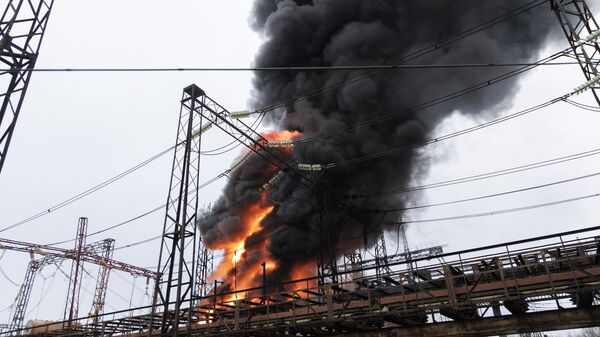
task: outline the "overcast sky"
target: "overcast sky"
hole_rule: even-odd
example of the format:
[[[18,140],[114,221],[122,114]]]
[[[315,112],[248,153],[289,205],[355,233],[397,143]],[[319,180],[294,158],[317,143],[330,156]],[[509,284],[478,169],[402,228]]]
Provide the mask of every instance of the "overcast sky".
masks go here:
[[[5,227],[56,204],[129,168],[174,144],[182,88],[194,82],[229,110],[244,110],[250,95],[251,73],[182,72],[168,73],[34,73],[0,180],[0,226]],[[261,40],[247,25],[252,1],[171,1],[168,6],[158,0],[57,0],[54,6],[37,67],[250,67]],[[421,183],[444,181],[600,148],[600,115],[561,103],[508,122],[423,149],[422,160],[433,161],[429,178]],[[74,238],[78,216],[88,216],[90,232],[116,224],[159,206],[166,200],[172,156],[168,154],[132,175],[69,206],[17,228],[0,233],[0,237],[39,243],[49,243]],[[595,198],[554,207],[475,219],[419,224],[410,227],[408,234],[411,245],[445,244],[448,251],[598,225],[597,207],[599,200]],[[416,204],[429,204],[500,192],[600,172],[600,158],[590,158],[480,182],[428,190],[414,200]],[[547,202],[600,192],[600,177],[508,196],[408,213],[405,218],[415,220],[491,211]],[[522,77],[521,90],[505,114],[535,105],[566,93],[585,81],[578,66],[542,67]],[[57,268],[46,268],[47,282],[38,277],[27,318],[60,319],[68,280],[59,271],[54,278],[50,277]],[[118,229],[87,239],[93,242],[110,236],[121,246],[161,234],[164,212],[160,211]],[[143,280],[136,280],[132,297],[132,278],[126,275],[113,276],[108,311],[146,303]],[[115,259],[155,269],[160,241],[151,242],[115,252]],[[0,261],[0,266],[16,284],[21,284],[28,260],[24,253],[6,252]],[[238,153],[203,160],[201,181],[205,181],[224,171]],[[19,288],[0,275],[0,311],[10,306]],[[441,135],[482,122],[467,119],[456,113],[438,129]],[[95,282],[87,276],[82,293],[81,315],[87,313]],[[208,203],[216,199],[224,180],[201,191],[201,202]],[[205,138],[205,149],[218,147],[228,140],[220,134],[209,134]],[[567,48],[566,39],[546,46],[542,56]],[[594,104],[589,94],[576,97],[577,101]],[[0,322],[8,321],[9,309],[0,313]],[[68,273],[71,264],[65,263],[62,268]],[[42,292],[46,297],[36,309]]]

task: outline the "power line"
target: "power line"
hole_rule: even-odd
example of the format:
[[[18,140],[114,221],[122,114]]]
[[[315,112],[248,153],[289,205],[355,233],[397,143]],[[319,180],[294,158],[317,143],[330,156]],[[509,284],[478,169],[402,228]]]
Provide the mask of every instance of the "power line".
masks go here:
[[[480,200],[492,198],[534,190],[558,185],[576,181],[600,176],[600,172],[590,174],[576,177],[552,182],[518,189],[512,190],[491,194],[469,198],[426,205],[418,205],[392,209],[380,210],[370,210],[370,213],[376,212],[380,213],[399,212],[403,211],[436,207],[456,204]]]
[[[569,203],[592,198],[600,196],[600,193],[596,193],[587,195],[545,203],[537,204],[514,208],[491,211],[448,217],[416,220],[402,221],[403,224],[410,224],[456,220],[480,217],[497,215],[518,212],[539,208],[547,207]],[[128,248],[136,246],[159,239],[163,235],[159,235],[116,248],[114,250]],[[389,213],[403,211],[407,209],[401,209],[375,210],[378,213]],[[224,257],[233,254],[233,252],[224,252],[226,253],[214,257]],[[464,202],[464,201],[447,202],[446,204]],[[426,208],[431,206],[422,206]],[[509,192],[513,194],[517,192]]]
[[[156,212],[165,208],[167,204],[161,204],[161,205],[134,217],[117,224],[113,225],[97,231],[90,233],[85,236],[86,238],[92,236],[100,234],[123,226],[138,220]],[[226,173],[222,173],[198,186],[198,190],[204,188],[213,183],[226,176]],[[70,239],[62,241],[56,242],[46,244],[51,246],[63,244],[75,241],[75,239]]]
[[[331,132],[304,138],[297,141],[299,143],[305,143],[345,133],[349,131],[394,119],[410,113],[414,113],[452,100],[466,95],[506,80],[524,73],[548,62],[550,62],[564,55],[570,49],[564,49],[537,61],[533,65],[520,68],[489,79],[470,86],[425,102],[404,110],[397,112],[393,112],[379,116],[373,119],[362,122],[343,128]]]
[[[516,208],[506,209],[470,214],[448,217],[435,218],[427,219],[404,221],[401,223],[406,224],[411,224],[422,223],[437,222],[466,219],[504,214],[525,211],[533,209],[541,208],[564,204],[593,198],[600,197],[600,193],[595,193],[572,198],[555,201],[546,203],[530,205]]]
[[[461,40],[483,30],[526,12],[543,4],[546,1],[535,0],[514,9],[492,19],[475,26],[448,38],[416,51],[410,53],[393,61],[398,67],[401,63],[405,63],[435,51],[441,48]],[[104,184],[114,179],[118,180],[117,176],[78,195],[16,223],[10,226],[0,229],[1,232],[17,227],[34,220],[55,210],[61,208],[90,194],[103,187]],[[369,73],[351,76],[344,81],[339,83],[322,87],[316,91],[310,92],[305,95],[294,97],[293,101],[306,99],[313,96],[317,93],[322,93],[348,83],[372,76],[381,70],[377,70]],[[262,113],[276,109],[278,105],[261,108],[258,112]],[[289,100],[279,104],[280,107],[290,103]],[[165,151],[172,151],[176,147],[172,147]]]
[[[335,168],[355,164],[366,161],[385,157],[409,150],[423,147],[470,133],[522,116],[542,109],[562,101],[563,101],[574,93],[570,93],[565,95],[558,97],[537,105],[487,122],[442,136],[429,139],[417,144],[410,145],[394,148],[384,151],[330,164],[324,165],[327,168]]]
[[[509,168],[464,177],[417,186],[405,188],[392,189],[378,193],[356,195],[345,195],[344,197],[348,199],[370,198],[374,197],[413,192],[427,189],[443,187],[470,182],[482,180],[522,172],[558,164],[584,158],[600,154],[600,148],[592,150],[578,153],[542,161],[527,164]]]
[[[506,62],[504,63],[464,63],[442,64],[399,64],[377,65],[358,65],[336,66],[291,66],[269,67],[173,67],[155,68],[151,67],[143,68],[66,68],[59,67],[49,68],[35,68],[25,69],[26,71],[41,72],[261,72],[294,71],[345,71],[368,70],[399,70],[422,69],[469,69],[515,67],[530,66],[534,63],[520,62]],[[557,62],[543,64],[547,66],[580,65],[574,61],[568,62]],[[10,69],[0,69],[0,72],[11,73]]]
[[[0,233],[25,224],[73,203],[123,178],[145,166],[158,159],[173,150],[176,147],[171,147],[166,149],[144,161],[121,173],[113,177],[78,194],[44,210],[14,224],[0,229]]]
[[[440,48],[463,39],[469,36],[486,29],[494,25],[505,21],[511,18],[534,8],[544,3],[544,1],[535,0],[481,24],[466,30],[454,36],[425,48],[406,55],[395,61],[400,63],[404,63],[435,51]],[[354,76],[347,79],[341,84],[345,85],[352,81],[371,76],[384,69],[408,67],[441,67],[448,66],[452,67],[483,66],[487,67],[494,66],[494,64],[473,64],[437,65],[412,65],[393,64],[382,66],[373,66],[382,68],[370,73]],[[83,197],[92,193],[103,186],[97,188],[95,187],[75,197],[68,199],[61,203],[26,219],[0,230],[2,232],[29,222],[78,200]],[[539,61],[535,63],[521,63],[503,64],[507,66],[511,65],[515,66],[519,65],[527,67],[535,67],[541,65]],[[318,91],[321,93],[336,87],[335,85],[325,86]],[[267,111],[273,110],[277,106],[271,106],[260,110],[261,114]],[[294,100],[310,98],[310,95],[304,95],[294,98]],[[40,71],[52,71],[52,69],[36,69]],[[345,70],[355,70],[351,67]],[[285,67],[289,70],[294,67]],[[309,67],[296,67],[309,69]],[[552,59],[543,64],[548,64]],[[171,147],[167,152],[175,148]],[[360,66],[363,67],[374,67],[372,66]],[[553,65],[560,65],[560,63],[556,63]],[[86,70],[93,70],[93,68],[89,68]],[[568,64],[565,61],[561,64]],[[324,67],[324,69],[332,67]],[[490,80],[487,84],[490,85]],[[83,71],[85,69],[79,68]],[[288,102],[282,103],[287,104]]]
[[[437,188],[497,177],[521,172],[540,168],[589,157],[600,154],[600,148],[591,150],[569,155],[504,169],[465,177],[423,185],[406,188],[389,190],[379,193],[363,195],[346,195],[345,198],[349,199],[368,198],[402,193],[406,193],[433,188]],[[89,234],[86,236],[93,236],[126,225],[158,211],[165,208],[164,204],[120,223]],[[159,238],[159,236],[119,247],[117,249],[122,249],[136,246]],[[202,184],[204,186],[218,180],[221,176],[225,176],[225,172]],[[49,245],[55,245],[62,244],[74,241],[74,239],[61,241],[48,244]],[[199,221],[206,221],[214,216],[209,215],[198,220]],[[237,203],[242,203],[247,199],[243,199]]]
[[[408,62],[446,47],[452,44],[491,27],[506,21],[519,15],[525,13],[546,3],[545,0],[533,0],[525,4],[491,19],[474,26],[447,38],[420,49],[404,55],[391,61],[390,64],[402,64]],[[259,111],[271,111],[283,107],[296,102],[305,100],[336,89],[372,76],[383,70],[375,70],[361,74],[354,74],[341,81],[324,86],[318,89],[309,91],[302,95],[291,98],[283,102],[264,107]]]
[[[103,188],[108,186],[117,181],[134,172],[156,160],[175,149],[175,148],[182,144],[177,144],[149,158],[129,169],[89,189],[44,210],[14,224],[6,227],[0,230],[0,233],[25,224],[37,219],[54,211],[69,205]],[[223,149],[236,142],[236,139],[233,142],[215,149],[203,151],[200,154],[211,155],[223,154],[234,150],[238,146],[223,150]],[[255,120],[250,127],[255,127],[259,125],[264,118],[264,114],[260,114]],[[73,241],[75,240],[69,240],[55,244],[65,243]],[[224,150],[218,153],[213,152]],[[100,233],[86,235],[89,236]]]

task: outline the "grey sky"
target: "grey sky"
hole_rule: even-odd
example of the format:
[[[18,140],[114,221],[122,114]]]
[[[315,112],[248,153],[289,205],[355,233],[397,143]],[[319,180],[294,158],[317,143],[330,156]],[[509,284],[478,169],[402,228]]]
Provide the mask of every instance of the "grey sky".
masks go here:
[[[173,145],[179,111],[179,100],[183,86],[196,83],[218,102],[232,110],[244,109],[250,96],[250,73],[34,73],[0,181],[0,226],[4,227],[45,209],[110,177]],[[246,24],[252,1],[186,1],[128,0],[56,0],[37,67],[241,67],[250,66],[261,39]],[[434,161],[427,182],[437,182],[600,148],[600,135],[597,131],[600,115],[561,103],[523,117],[424,149],[422,159]],[[172,158],[170,154],[125,179],[74,204],[13,230],[0,233],[0,237],[42,243],[73,239],[78,216],[87,216],[93,231],[121,222],[160,205],[166,198]],[[413,245],[424,245],[430,242],[450,245],[445,249],[453,250],[597,225],[597,198],[585,201],[524,212],[475,219],[414,225],[408,231]],[[495,179],[425,191],[417,203],[425,204],[466,198],[545,183],[600,171],[600,158],[591,158]],[[410,219],[433,218],[496,210],[540,203],[600,192],[600,177],[520,194],[410,213]],[[532,106],[568,92],[585,81],[578,66],[540,68],[523,77],[522,88],[507,113]],[[160,211],[124,227],[87,239],[92,242],[109,236],[116,239],[119,246],[158,235],[162,229],[164,212]],[[109,293],[109,310],[127,308],[132,297],[133,305],[145,304],[144,280],[137,280],[133,298],[130,277],[111,276],[115,293]],[[59,272],[40,307],[26,318],[57,319],[61,316],[67,281]],[[159,240],[117,251],[114,258],[155,269]],[[26,255],[8,251],[0,261],[0,265],[17,284],[21,282],[28,259]],[[224,156],[203,160],[203,182],[224,171],[239,151],[234,151]],[[478,123],[457,113],[442,125],[440,135]],[[19,288],[0,276],[1,310],[10,305]],[[202,191],[201,201],[209,203],[216,198],[224,180]],[[205,148],[215,148],[229,140],[216,132],[207,134]],[[547,46],[542,56],[567,47],[566,39]],[[39,302],[43,280],[39,278],[29,308]],[[91,296],[82,290],[81,314],[87,313]],[[592,105],[589,93],[574,98]],[[95,284],[89,278],[83,286],[92,291]],[[8,320],[8,311],[0,312],[0,323]],[[50,278],[44,286],[44,293],[49,288]],[[68,272],[70,265],[66,262],[62,268]]]

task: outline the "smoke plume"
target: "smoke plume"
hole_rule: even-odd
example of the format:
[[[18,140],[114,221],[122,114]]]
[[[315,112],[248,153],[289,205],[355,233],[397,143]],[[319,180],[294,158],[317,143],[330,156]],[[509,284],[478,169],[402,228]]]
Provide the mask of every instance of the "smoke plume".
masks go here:
[[[524,4],[521,0],[485,1],[479,0],[256,0],[250,25],[266,39],[254,61],[257,67],[371,65],[389,64],[409,53],[431,45]],[[267,121],[276,129],[302,132],[301,139],[330,134],[389,113],[396,113],[503,73],[508,69],[475,68],[458,69],[384,70],[355,81],[355,77],[369,71],[295,71],[259,72],[255,74],[252,105],[257,108],[281,103],[325,87],[336,87],[304,100],[296,101],[267,114]],[[221,241],[239,237],[248,205],[254,203],[273,205],[274,209],[262,220],[260,229],[245,240],[245,259],[236,267],[239,274],[252,267],[268,253],[278,267],[269,271],[269,279],[278,280],[290,277],[294,268],[315,261],[319,250],[324,244],[319,227],[320,210],[324,207],[324,199],[289,177],[282,177],[262,202],[257,190],[274,175],[272,166],[256,155],[235,172],[212,211],[210,219],[200,224],[204,242],[208,247],[219,248]],[[335,167],[320,174],[310,173],[320,186],[331,193],[330,200],[342,200],[356,211],[349,212],[332,203],[325,217],[338,255],[373,240],[374,229],[383,223],[400,220],[401,214],[368,214],[356,210],[398,208],[406,204],[410,196],[403,195],[355,200],[342,198],[349,195],[375,194],[387,189],[407,187],[411,178],[428,173],[427,161],[417,161],[417,153],[413,149],[380,159]],[[472,94],[412,114],[402,114],[393,119],[306,142],[295,151],[293,159],[300,163],[317,164],[338,163],[421,142],[429,136],[434,128],[453,112],[469,115],[493,114],[510,106],[512,97],[518,89],[517,80],[508,80]],[[557,23],[548,5],[543,5],[417,59],[412,63],[427,64],[522,62],[534,60],[549,37],[557,32]],[[267,252],[251,248],[262,242]]]

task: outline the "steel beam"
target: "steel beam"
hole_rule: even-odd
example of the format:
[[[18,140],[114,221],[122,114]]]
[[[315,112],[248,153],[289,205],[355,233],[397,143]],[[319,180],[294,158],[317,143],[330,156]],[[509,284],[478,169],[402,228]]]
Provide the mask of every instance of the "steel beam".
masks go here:
[[[156,313],[160,308],[162,315],[160,334],[166,334],[171,330],[173,337],[178,335],[180,323],[184,321],[183,316],[192,317],[195,295],[197,245],[199,251],[203,251],[201,242],[197,242],[196,229],[198,218],[198,197],[200,164],[201,134],[195,135],[195,131],[201,129],[203,116],[195,111],[199,108],[199,99],[203,99],[205,93],[195,85],[184,89],[181,104],[179,122],[169,190],[158,265],[158,273],[163,276],[160,281],[156,283],[152,312]],[[182,308],[187,306],[186,310],[182,313]]]
[[[64,318],[67,321],[66,328],[71,328],[73,320],[78,317],[79,299],[81,284],[83,276],[83,262],[81,258],[84,248],[86,240],[88,219],[84,217],[81,217],[78,224],[74,252],[69,280],[69,284],[66,303],[65,307]]]
[[[600,308],[592,309],[573,309],[531,313],[524,316],[510,316],[492,317],[469,320],[425,324],[420,326],[388,328],[374,331],[355,333],[346,333],[332,336],[357,337],[403,337],[424,336],[431,337],[460,336],[491,336],[503,334],[517,334],[593,327],[600,325]]]
[[[593,39],[589,41],[583,41],[588,37],[600,30],[598,23],[587,5],[585,0],[550,0],[552,9],[554,10],[567,39],[571,46],[572,52],[572,56],[578,61],[580,65],[586,80],[590,81],[600,75],[600,63],[598,59],[600,56],[600,46],[597,39]],[[597,103],[600,107],[600,83],[594,83],[589,88]]]
[[[9,69],[0,73],[0,174],[4,164],[10,143],[34,67],[38,57],[39,51],[54,0],[9,0],[0,20],[0,63]]]

